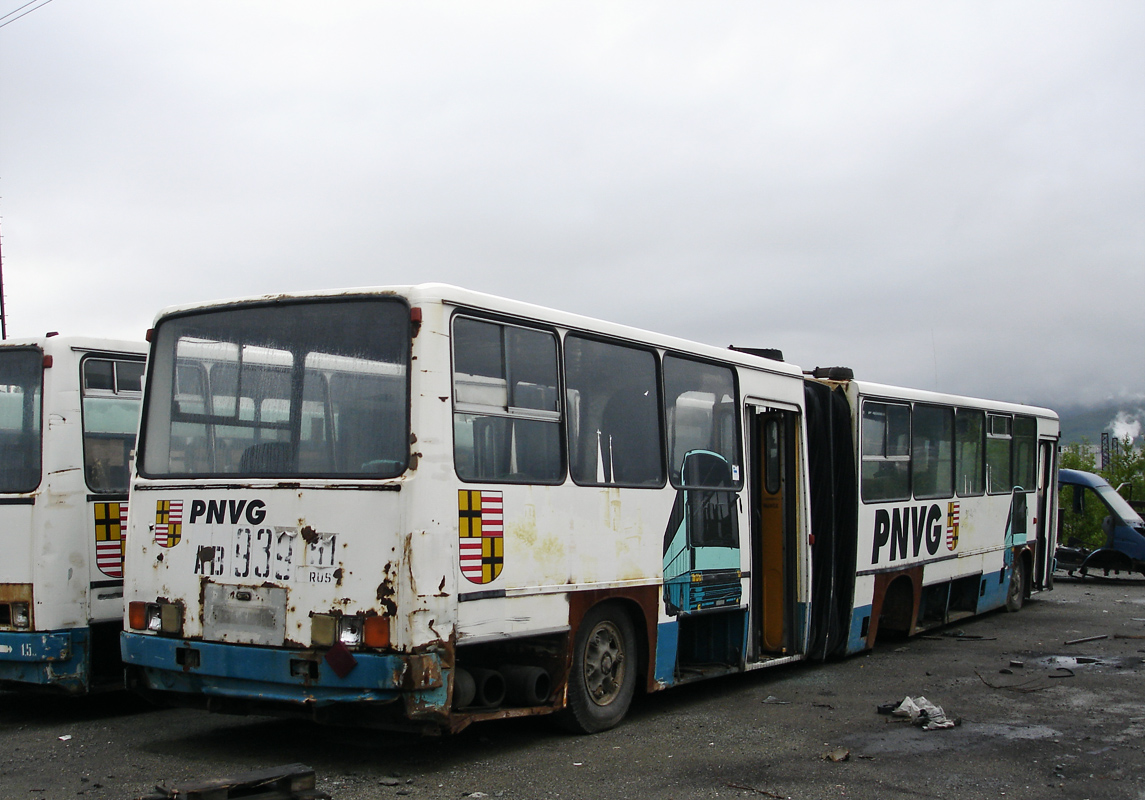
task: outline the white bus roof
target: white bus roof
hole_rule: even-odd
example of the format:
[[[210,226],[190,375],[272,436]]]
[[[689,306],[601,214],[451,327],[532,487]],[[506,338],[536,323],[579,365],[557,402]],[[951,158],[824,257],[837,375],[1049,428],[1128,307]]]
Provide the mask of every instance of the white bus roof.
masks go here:
[[[735,351],[545,307],[439,283],[427,283],[418,285],[370,287],[266,295],[174,306],[163,309],[155,316],[155,325],[168,316],[198,311],[223,309],[234,306],[312,299],[330,299],[344,297],[375,297],[398,296],[405,298],[412,306],[439,302],[465,308],[484,309],[528,320],[542,322],[572,329],[591,332],[671,350],[677,350],[777,374],[802,378],[802,371],[797,366]]]
[[[854,387],[861,396],[892,400],[897,399],[936,404],[969,406],[994,411],[1029,415],[1048,419],[1057,420],[1059,416],[1051,409],[1017,403],[999,401],[888,385],[862,380],[851,380]]]
[[[43,336],[18,339],[9,339],[0,341],[0,348],[11,347],[38,347],[48,354],[71,350],[87,352],[124,353],[147,355],[149,347],[146,342],[83,336]]]

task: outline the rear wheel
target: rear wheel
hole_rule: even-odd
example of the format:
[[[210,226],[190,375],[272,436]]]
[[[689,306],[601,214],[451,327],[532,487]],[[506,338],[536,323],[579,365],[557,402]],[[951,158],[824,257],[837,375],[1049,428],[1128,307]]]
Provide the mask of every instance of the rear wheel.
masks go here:
[[[637,667],[635,636],[631,619],[617,605],[605,604],[594,608],[584,617],[578,630],[569,680],[567,705],[558,718],[563,727],[574,732],[593,733],[614,727],[625,715],[634,693]]]
[[[1024,600],[1025,582],[1024,577],[1025,569],[1023,560],[1019,558],[1014,561],[1005,604],[1006,610],[1012,612],[1017,612],[1022,608]]]

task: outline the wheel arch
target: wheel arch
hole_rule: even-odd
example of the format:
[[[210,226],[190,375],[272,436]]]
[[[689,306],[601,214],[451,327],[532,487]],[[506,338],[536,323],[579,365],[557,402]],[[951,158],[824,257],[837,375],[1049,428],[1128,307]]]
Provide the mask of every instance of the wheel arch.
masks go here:
[[[569,594],[570,620],[569,643],[567,662],[571,670],[573,644],[576,640],[583,619],[590,611],[604,605],[612,606],[624,613],[633,626],[636,642],[637,674],[637,690],[647,692],[655,688],[652,654],[656,646],[656,624],[660,594],[658,586],[632,588],[621,592],[611,591],[588,591]]]
[[[868,633],[868,646],[872,646],[880,635],[898,636],[905,637],[913,633],[918,611],[922,581],[922,566],[917,566],[909,569],[883,573],[876,576],[876,581],[872,611],[873,624]]]

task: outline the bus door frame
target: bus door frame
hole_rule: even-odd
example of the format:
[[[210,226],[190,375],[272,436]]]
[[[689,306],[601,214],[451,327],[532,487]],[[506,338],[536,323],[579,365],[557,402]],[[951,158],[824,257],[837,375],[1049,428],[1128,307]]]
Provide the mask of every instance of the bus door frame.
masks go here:
[[[1056,548],[1056,522],[1055,524],[1057,491],[1051,491],[1057,471],[1057,438],[1038,437],[1038,462],[1035,537],[1036,544],[1034,570],[1032,581],[1033,588],[1049,590],[1053,585],[1053,575],[1052,562]]]
[[[794,405],[755,398],[745,398],[745,415],[747,423],[748,463],[749,534],[750,554],[748,663],[793,655],[802,649],[798,644],[804,637],[797,631],[798,543],[798,500],[800,488],[798,477],[798,459],[801,446],[800,410]],[[773,421],[779,422],[782,475],[778,492],[780,521],[779,532],[765,530],[765,517],[776,514],[773,503],[765,503],[769,494],[766,490],[766,426]],[[767,593],[765,553],[779,548],[782,552],[781,588]],[[768,644],[766,627],[781,625],[778,643]],[[777,610],[768,607],[768,596],[781,596],[781,607]]]

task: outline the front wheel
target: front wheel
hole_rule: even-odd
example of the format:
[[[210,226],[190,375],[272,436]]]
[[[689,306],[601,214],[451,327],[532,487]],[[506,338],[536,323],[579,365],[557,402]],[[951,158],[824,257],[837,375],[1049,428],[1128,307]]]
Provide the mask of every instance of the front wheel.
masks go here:
[[[1025,587],[1024,574],[1025,570],[1023,561],[1020,558],[1015,560],[1013,566],[1005,604],[1006,610],[1010,612],[1017,612],[1022,608],[1024,600],[1024,593]]]
[[[558,718],[563,727],[574,732],[593,733],[609,729],[618,724],[626,713],[634,694],[637,666],[635,636],[631,620],[618,606],[606,604],[592,608],[583,619],[577,633],[568,687],[567,705]]]

